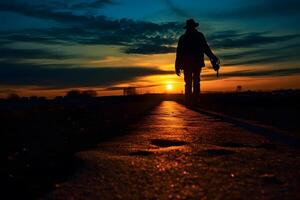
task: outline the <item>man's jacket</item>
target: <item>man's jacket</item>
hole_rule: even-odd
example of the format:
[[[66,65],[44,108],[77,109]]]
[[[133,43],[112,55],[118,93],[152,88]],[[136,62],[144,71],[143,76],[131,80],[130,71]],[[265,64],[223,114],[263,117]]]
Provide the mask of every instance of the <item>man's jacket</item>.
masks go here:
[[[181,36],[178,43],[177,50],[175,66],[176,69],[190,70],[197,69],[201,68],[205,66],[204,59],[204,52],[209,58],[213,59],[217,59],[215,55],[212,52],[206,41],[206,40],[203,34],[195,29],[191,29],[193,30],[187,30],[186,33]]]

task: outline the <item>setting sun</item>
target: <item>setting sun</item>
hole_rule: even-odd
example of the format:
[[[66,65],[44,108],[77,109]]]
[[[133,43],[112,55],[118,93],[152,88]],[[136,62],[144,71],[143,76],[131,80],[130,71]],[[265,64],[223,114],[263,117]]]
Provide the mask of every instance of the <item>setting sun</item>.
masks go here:
[[[173,85],[171,84],[167,84],[166,86],[167,90],[172,90],[173,89]]]

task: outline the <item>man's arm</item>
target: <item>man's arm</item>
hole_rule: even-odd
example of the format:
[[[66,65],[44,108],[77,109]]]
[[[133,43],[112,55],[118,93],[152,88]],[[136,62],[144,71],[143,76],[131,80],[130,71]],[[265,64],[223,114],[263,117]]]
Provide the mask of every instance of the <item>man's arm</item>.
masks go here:
[[[211,59],[215,61],[218,61],[219,59],[211,50],[208,44],[207,43],[205,36],[201,33],[202,40],[201,38],[201,40],[203,44],[201,45],[203,45],[204,53]]]
[[[212,52],[208,44],[207,43],[207,42],[204,35],[201,32],[202,40],[203,44],[202,44],[204,48],[204,53],[209,57],[214,70],[217,72],[217,77],[219,76],[220,62],[219,58]]]

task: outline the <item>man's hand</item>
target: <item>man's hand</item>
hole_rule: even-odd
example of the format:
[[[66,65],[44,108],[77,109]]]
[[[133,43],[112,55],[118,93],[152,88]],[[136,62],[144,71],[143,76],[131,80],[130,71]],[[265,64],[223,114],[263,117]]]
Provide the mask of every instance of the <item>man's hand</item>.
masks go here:
[[[180,69],[176,69],[176,75],[179,76],[181,75],[181,73]]]
[[[211,63],[212,66],[215,71],[218,71],[220,68],[220,62],[219,58],[215,57],[215,58],[210,59]]]
[[[213,68],[217,73],[217,77],[219,77],[220,62],[219,58],[216,57],[210,60]]]

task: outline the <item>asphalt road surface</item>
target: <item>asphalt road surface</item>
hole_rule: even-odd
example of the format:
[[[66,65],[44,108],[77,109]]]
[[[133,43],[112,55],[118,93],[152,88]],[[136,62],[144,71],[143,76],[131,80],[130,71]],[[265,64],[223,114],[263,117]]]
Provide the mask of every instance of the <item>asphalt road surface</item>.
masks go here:
[[[49,199],[300,199],[299,184],[300,180],[299,155],[299,149],[272,141],[259,134],[245,130],[237,126],[191,110],[173,101],[164,101],[141,120],[139,124],[132,124],[130,128],[132,133],[100,144],[96,148],[86,151],[77,153],[77,157],[85,162],[85,167],[68,181],[56,184],[56,189],[44,198]]]

